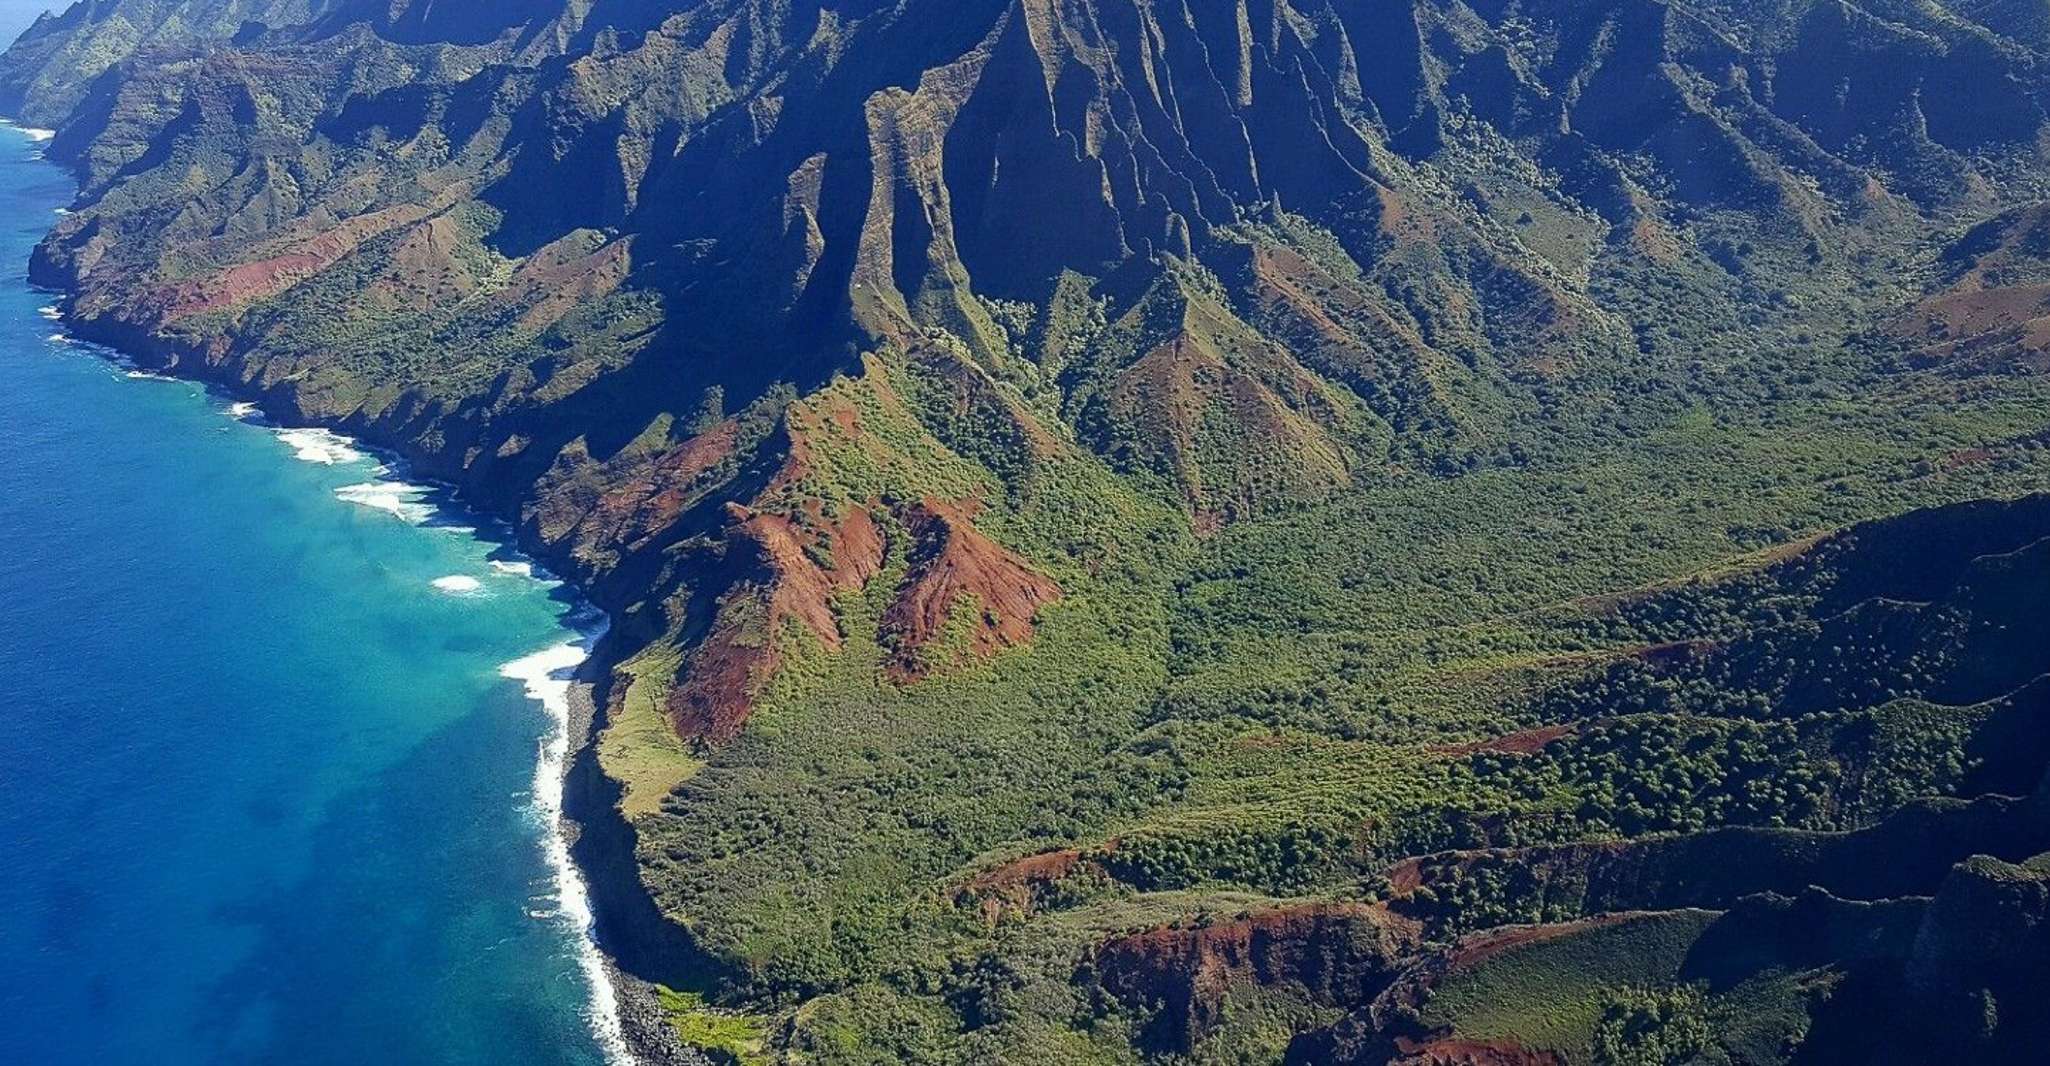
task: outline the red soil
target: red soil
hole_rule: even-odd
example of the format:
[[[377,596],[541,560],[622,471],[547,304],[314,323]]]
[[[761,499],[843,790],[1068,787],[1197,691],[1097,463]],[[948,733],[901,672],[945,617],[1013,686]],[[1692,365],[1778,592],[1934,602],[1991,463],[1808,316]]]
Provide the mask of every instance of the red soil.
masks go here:
[[[1472,968],[1505,952],[1531,944],[1546,942],[1579,934],[1589,930],[1630,920],[1637,916],[1629,913],[1616,913],[1575,921],[1542,925],[1503,927],[1471,935],[1458,942],[1446,956],[1446,969],[1448,973]]]
[[[587,254],[578,255],[552,244],[528,259],[514,275],[507,290],[498,297],[502,303],[525,308],[519,319],[521,329],[537,333],[561,320],[580,305],[609,295],[623,283],[632,267],[632,236],[606,244]]]
[[[1975,256],[1970,267],[1949,288],[1918,303],[1893,324],[1893,334],[1905,342],[1918,345],[1917,357],[1926,364],[1967,363],[1991,370],[2009,363],[2039,371],[2050,370],[2050,285],[2039,281],[2044,263],[2042,249],[2050,239],[2050,210],[2037,204],[2008,217],[1994,247]]]
[[[786,623],[795,622],[829,649],[839,649],[843,639],[830,603],[838,591],[863,587],[881,568],[885,544],[880,530],[867,510],[854,510],[839,523],[816,529],[804,527],[786,516],[752,511],[730,503],[729,557],[740,564],[741,574],[722,601],[710,631],[694,652],[681,683],[668,700],[672,720],[680,735],[714,744],[728,743],[738,736],[762,688],[782,664],[781,642]],[[806,549],[823,545],[832,565],[823,569]]]
[[[1079,849],[1064,849],[1023,857],[979,874],[966,884],[967,890],[973,892],[1008,889],[1034,884],[1050,884],[1066,878],[1080,866],[1085,858]]]
[[[1507,754],[1534,754],[1552,742],[1575,732],[1578,726],[1571,724],[1563,724],[1523,730],[1488,740],[1452,745],[1438,745],[1427,749],[1436,754],[1463,756],[1484,753]]]
[[[277,295],[337,263],[370,239],[431,216],[435,209],[428,205],[402,204],[356,216],[281,253],[228,268],[209,277],[172,283],[154,291],[150,301],[163,325],[191,316],[229,308]]]
[[[1036,910],[1039,897],[1079,871],[1099,869],[1094,859],[1102,853],[1086,854],[1078,849],[1062,849],[1028,856],[1006,863],[977,875],[958,888],[956,900],[976,902],[985,921],[993,927],[1008,915],[1026,916]]]
[[[717,745],[735,740],[753,707],[755,696],[781,663],[780,652],[771,640],[747,632],[744,626],[723,617],[694,652],[682,682],[670,695],[668,709],[673,726],[681,736]]]
[[[1942,465],[1944,470],[1954,470],[1987,462],[1995,458],[1997,454],[1985,448],[1968,448],[1953,451],[1946,455]]]
[[[1409,857],[1398,861],[1385,872],[1391,895],[1398,898],[1409,896],[1422,884],[1422,860],[1418,857]]]
[[[700,478],[733,455],[737,444],[738,425],[729,419],[663,452],[642,472],[604,494],[579,525],[580,540],[597,543],[631,551],[670,528],[696,498]]]
[[[963,601],[972,601],[977,611],[963,656],[979,660],[1031,641],[1040,609],[1061,599],[1060,587],[972,526],[970,511],[962,505],[929,498],[907,509],[902,516],[915,540],[911,566],[893,604],[885,611],[880,624],[886,640],[896,648],[887,672],[898,682],[912,683],[949,664],[928,662],[921,651],[947,629]]]
[[[1115,938],[1099,945],[1094,962],[1107,990],[1131,1003],[1163,1003],[1183,1042],[1199,1039],[1215,1022],[1225,993],[1236,983],[1296,985],[1318,1000],[1336,1004],[1357,1004],[1370,998],[1393,976],[1397,963],[1420,946],[1420,926],[1381,907],[1358,903],[1312,903],[1252,912],[1230,921],[1197,927],[1163,927]]]

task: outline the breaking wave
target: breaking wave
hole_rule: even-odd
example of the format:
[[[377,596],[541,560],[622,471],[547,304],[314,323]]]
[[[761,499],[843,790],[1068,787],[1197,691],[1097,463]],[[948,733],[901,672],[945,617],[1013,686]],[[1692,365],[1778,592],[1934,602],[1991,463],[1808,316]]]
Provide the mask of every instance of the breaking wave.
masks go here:
[[[354,440],[328,430],[327,429],[282,429],[277,431],[278,438],[294,449],[295,457],[304,462],[331,465],[353,462],[362,459],[363,455],[353,447]]]
[[[376,480],[341,487],[333,491],[336,497],[350,503],[384,512],[413,525],[424,524],[435,515],[435,505],[426,498],[431,491],[429,487],[394,481]]]
[[[590,621],[577,638],[503,665],[500,675],[522,682],[527,696],[545,708],[553,724],[539,745],[533,788],[533,812],[545,830],[543,849],[554,878],[554,907],[529,912],[539,919],[562,922],[576,938],[578,962],[592,994],[586,1016],[590,1029],[611,1063],[631,1063],[619,1017],[617,995],[607,963],[593,940],[593,913],[583,876],[572,859],[561,822],[563,796],[570,749],[570,694],[574,670],[585,661],[606,627],[601,615]]]

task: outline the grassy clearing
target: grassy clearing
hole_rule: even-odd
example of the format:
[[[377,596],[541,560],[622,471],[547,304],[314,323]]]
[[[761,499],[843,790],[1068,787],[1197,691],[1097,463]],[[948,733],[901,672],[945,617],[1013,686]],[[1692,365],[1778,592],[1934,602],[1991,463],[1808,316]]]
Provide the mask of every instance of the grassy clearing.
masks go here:
[[[766,1024],[762,1018],[745,1013],[708,1007],[700,995],[657,985],[660,1004],[683,1045],[705,1053],[721,1066],[764,1066],[772,1060],[765,1054]]]
[[[614,719],[609,721],[597,744],[601,767],[623,788],[619,807],[629,822],[659,810],[663,799],[704,767],[704,762],[689,750],[669,722],[664,703],[681,656],[676,650],[658,644],[619,668],[619,679],[626,687]]]

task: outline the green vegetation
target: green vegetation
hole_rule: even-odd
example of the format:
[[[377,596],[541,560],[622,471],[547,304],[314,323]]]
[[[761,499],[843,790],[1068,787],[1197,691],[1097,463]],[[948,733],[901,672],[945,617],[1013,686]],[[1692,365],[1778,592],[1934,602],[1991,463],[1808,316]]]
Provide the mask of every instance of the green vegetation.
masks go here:
[[[737,1012],[719,1010],[706,1006],[700,995],[658,986],[659,1003],[684,1046],[705,1053],[723,1066],[754,1066],[769,1061],[765,1054],[766,1027],[761,1019]]]
[[[665,709],[668,678],[673,677],[679,657],[660,648],[653,648],[621,669],[621,693],[616,709],[598,740],[598,757],[607,775],[619,782],[622,792],[619,809],[629,820],[659,810],[662,799],[704,767],[704,761],[691,753],[673,728]]]
[[[1593,1035],[1592,1060],[1598,1066],[1651,1066],[1699,1060],[1712,1044],[1712,1030],[1703,995],[1697,990],[1686,986],[1669,989],[1623,988],[1607,998]]]
[[[1782,1062],[1806,1039],[1852,1049],[1869,1016],[1949,1014],[1928,987],[1982,1006],[1984,1047],[2025,1048],[2009,988],[1907,942],[1966,843],[2016,861],[2050,846],[2018,802],[2044,775],[2050,377],[2038,286],[2050,273],[2043,144],[2050,34],[1996,4],[1794,3],[1240,4],[674,3],[470,5],[111,0],[41,27],[0,62],[0,105],[66,128],[54,146],[85,190],[38,254],[36,280],[71,290],[78,329],[258,394],[284,415],[371,436],[517,522],[523,541],[613,614],[599,767],[616,784],[645,894],[719,975],[661,996],[682,1042],[741,1063],[1374,1062],[1393,1039],[1475,1041],[1595,1062]],[[1336,913],[1387,942],[1341,966],[1322,920]],[[1760,896],[1819,884],[1879,887],[1886,899]],[[1099,964],[1114,954],[1141,975],[1114,987]],[[1763,928],[1794,957],[1739,950]]]
[[[1615,1035],[1616,991],[1669,984],[1679,975],[1690,948],[1716,916],[1706,911],[1678,911],[1670,913],[1627,917],[1503,948],[1501,955],[1471,969],[1456,972],[1441,983],[1427,1008],[1425,1020],[1479,1039],[1508,1039],[1526,1046],[1560,1051],[1573,1061],[1591,1061],[1596,1042],[1605,1034]]]

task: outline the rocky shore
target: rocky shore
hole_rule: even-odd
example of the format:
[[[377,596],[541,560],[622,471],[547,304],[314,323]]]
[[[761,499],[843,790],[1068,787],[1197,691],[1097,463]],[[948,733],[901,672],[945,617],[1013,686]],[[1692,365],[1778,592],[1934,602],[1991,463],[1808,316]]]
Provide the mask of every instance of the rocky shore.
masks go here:
[[[711,1059],[681,1044],[661,1005],[656,980],[685,984],[706,972],[686,932],[663,918],[642,887],[635,864],[633,830],[617,812],[618,787],[598,768],[594,741],[602,727],[602,702],[613,668],[620,659],[616,635],[599,639],[569,690],[568,749],[561,832],[585,881],[595,916],[595,940],[614,983],[622,1035],[635,1062],[649,1066],[711,1066]],[[289,388],[261,387],[242,376],[239,359],[180,349],[159,337],[103,321],[67,322],[80,339],[100,346],[149,370],[200,382],[238,400],[253,402],[278,424],[329,429],[357,438],[372,449],[393,454],[426,477],[451,484],[462,503],[481,513],[514,522],[514,546],[560,574],[569,569],[517,529],[517,501],[483,498],[459,484],[463,473],[389,427],[363,419],[327,420],[306,411]],[[31,282],[69,301],[69,289],[61,276],[31,268]],[[567,576],[564,580],[588,603],[587,591]]]
[[[599,723],[598,692],[610,670],[603,641],[587,661],[569,692],[568,736],[571,744],[570,787],[566,788],[562,830],[589,884],[598,921],[597,945],[604,953],[614,986],[622,1034],[635,1061],[643,1066],[711,1066],[711,1059],[681,1044],[662,1007],[656,984],[622,967],[609,939],[617,925],[605,900],[617,897],[622,888],[602,879],[583,856],[606,844],[605,838],[627,828],[611,806],[589,807],[593,789],[573,786],[596,767],[593,747]],[[601,826],[595,836],[586,832],[587,825],[600,818],[611,825],[611,833]],[[632,876],[630,851],[626,853],[628,876]],[[637,877],[627,891],[639,887]],[[616,862],[609,865],[617,875]]]

